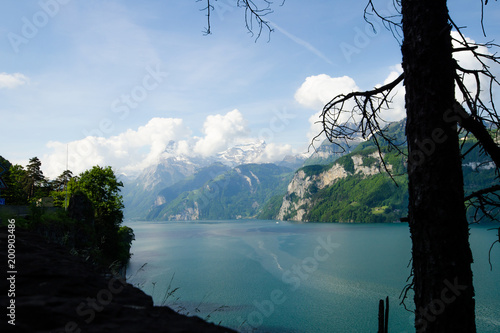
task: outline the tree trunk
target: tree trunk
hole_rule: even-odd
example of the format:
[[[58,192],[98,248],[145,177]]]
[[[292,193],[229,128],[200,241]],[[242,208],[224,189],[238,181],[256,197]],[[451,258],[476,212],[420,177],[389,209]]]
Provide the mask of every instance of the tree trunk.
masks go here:
[[[469,233],[464,203],[463,179],[458,137],[455,125],[448,116],[454,105],[454,65],[446,0],[402,0],[402,8],[404,41],[402,46],[403,66],[405,77],[407,120],[407,134],[409,154],[408,166],[409,184],[409,221],[411,233],[416,313],[415,326],[418,332],[475,332],[474,295],[471,266],[472,256],[468,240]]]

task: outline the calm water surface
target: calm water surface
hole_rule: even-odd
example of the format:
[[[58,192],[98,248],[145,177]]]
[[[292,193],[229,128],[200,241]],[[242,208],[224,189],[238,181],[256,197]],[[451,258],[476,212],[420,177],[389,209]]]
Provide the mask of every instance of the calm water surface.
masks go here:
[[[127,273],[128,281],[153,296],[156,305],[165,304],[183,313],[200,317],[245,332],[377,332],[378,300],[390,296],[390,332],[414,332],[412,314],[402,307],[400,296],[410,272],[408,265],[411,255],[411,245],[407,224],[339,224],[295,223],[268,221],[238,221],[169,222],[131,222],[125,223],[134,229],[136,239],[132,247],[133,254]],[[476,313],[478,332],[500,332],[500,245],[496,244],[492,252],[493,272],[488,266],[488,249],[496,238],[496,231],[488,231],[486,227],[472,227],[471,242],[475,262],[473,267],[477,307]],[[412,309],[411,294],[407,306]]]

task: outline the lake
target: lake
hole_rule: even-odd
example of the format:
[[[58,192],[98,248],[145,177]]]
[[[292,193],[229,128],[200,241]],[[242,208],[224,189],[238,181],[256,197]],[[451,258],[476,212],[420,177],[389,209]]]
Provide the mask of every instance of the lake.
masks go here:
[[[389,332],[413,332],[413,315],[402,307],[400,296],[410,272],[411,243],[407,224],[352,224],[298,223],[252,220],[229,221],[157,222],[126,222],[134,230],[136,237],[131,250],[133,254],[127,272],[128,281],[153,296],[156,305],[167,305],[182,313],[193,315],[245,332],[377,332],[378,301],[390,296]],[[473,266],[476,295],[476,317],[478,332],[500,332],[500,244],[494,245],[491,258],[492,272],[488,262],[488,252],[498,233],[482,226],[472,226],[470,240],[475,262]],[[406,304],[411,310],[413,294]]]

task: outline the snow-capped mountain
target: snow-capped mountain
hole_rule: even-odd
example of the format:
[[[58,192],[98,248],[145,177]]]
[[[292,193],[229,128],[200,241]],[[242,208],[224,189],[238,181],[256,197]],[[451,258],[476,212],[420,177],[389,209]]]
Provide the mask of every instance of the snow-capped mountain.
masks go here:
[[[229,166],[236,166],[242,164],[253,163],[263,154],[267,144],[263,141],[259,141],[261,142],[241,144],[237,145],[217,154],[214,156],[215,162],[219,162]]]
[[[170,141],[167,145],[156,163],[146,168],[135,178],[130,177],[124,178],[124,185],[123,194],[125,205],[125,212],[128,218],[138,218],[144,215],[144,210],[148,209],[156,203],[160,191],[169,186],[194,174],[198,171],[209,166],[217,163],[221,163],[232,168],[236,166],[255,162],[264,152],[266,145],[264,141],[246,143],[237,145],[210,157],[204,157],[193,154],[189,151],[185,154],[180,153],[178,143],[174,141]]]

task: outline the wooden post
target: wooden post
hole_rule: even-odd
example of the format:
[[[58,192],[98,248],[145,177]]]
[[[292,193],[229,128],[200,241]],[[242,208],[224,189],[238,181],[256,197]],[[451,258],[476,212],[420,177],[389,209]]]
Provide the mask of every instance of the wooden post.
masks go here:
[[[386,303],[384,311],[384,300],[381,299],[379,302],[378,324],[378,333],[388,333],[388,327],[389,307],[389,299],[387,296],[385,302]]]
[[[378,322],[379,322],[378,326],[378,333],[383,333],[385,332],[384,325],[384,301],[382,300],[379,301],[379,305]]]

